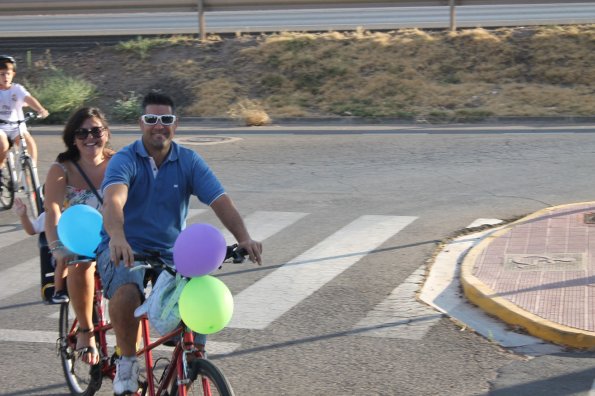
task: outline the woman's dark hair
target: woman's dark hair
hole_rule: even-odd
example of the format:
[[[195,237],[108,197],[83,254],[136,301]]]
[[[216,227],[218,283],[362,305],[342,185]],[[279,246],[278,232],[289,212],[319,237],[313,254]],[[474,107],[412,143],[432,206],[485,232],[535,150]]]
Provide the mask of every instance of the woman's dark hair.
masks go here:
[[[103,112],[99,109],[95,107],[84,107],[79,109],[70,116],[64,128],[62,138],[67,150],[57,155],[57,162],[62,163],[66,161],[76,162],[80,157],[80,153],[75,143],[75,132],[87,119],[94,118],[98,119],[105,128],[108,128],[108,134],[109,132],[109,126],[106,118]],[[104,152],[107,158],[113,156],[113,150],[106,145]]]

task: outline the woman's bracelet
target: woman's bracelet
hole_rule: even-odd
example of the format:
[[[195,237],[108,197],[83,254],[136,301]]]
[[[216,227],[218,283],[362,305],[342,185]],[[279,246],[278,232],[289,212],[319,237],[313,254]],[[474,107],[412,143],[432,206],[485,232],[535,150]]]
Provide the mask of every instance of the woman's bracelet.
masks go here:
[[[48,245],[50,249],[50,252],[53,252],[57,250],[65,248],[64,247],[64,246],[60,240],[57,240],[50,242]]]
[[[52,254],[57,251],[59,250],[63,250],[66,248],[62,246],[60,246],[50,249],[50,253],[52,253]]]
[[[52,241],[47,244],[51,247],[54,247],[60,245],[58,246],[63,246],[62,242],[58,239],[53,241]]]

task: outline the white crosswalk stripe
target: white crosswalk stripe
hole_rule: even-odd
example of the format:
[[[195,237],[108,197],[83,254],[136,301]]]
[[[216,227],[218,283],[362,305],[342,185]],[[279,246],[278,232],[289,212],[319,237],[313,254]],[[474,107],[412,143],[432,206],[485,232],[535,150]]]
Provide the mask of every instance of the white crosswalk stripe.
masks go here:
[[[285,228],[296,222],[307,215],[307,213],[291,212],[279,212],[257,211],[244,219],[247,228],[250,232],[251,237],[255,240],[262,241],[276,234]],[[235,240],[228,230],[224,230],[223,233],[228,244],[235,243]]]
[[[277,233],[307,215],[307,213],[289,212],[274,212],[258,211],[243,219],[251,233],[252,237],[256,240],[264,240]],[[233,237],[226,229],[223,233],[228,244],[235,242]],[[195,210],[193,213],[189,213],[188,218],[190,218],[198,215],[204,211]],[[59,312],[55,312],[47,316],[53,318],[59,318]]]
[[[426,305],[416,301],[416,295],[425,277],[425,268],[423,265],[397,287],[393,291],[386,299],[379,304],[364,318],[354,326],[354,334],[366,336],[417,340],[422,339],[432,326],[442,317],[440,313]]]
[[[401,284],[397,286],[389,296],[372,310],[358,323],[353,328],[355,335],[418,340],[422,339],[432,326],[439,321],[443,314],[424,303],[417,300],[417,295],[425,279],[425,264],[419,268]],[[466,227],[468,228],[489,224],[498,224],[502,220],[479,218]],[[447,277],[441,276],[441,278],[447,279]]]
[[[10,224],[0,225],[0,235],[2,235],[0,242],[0,249],[11,245],[19,242],[28,237],[28,236],[22,228],[19,223]]]
[[[55,344],[57,339],[57,331],[36,331],[9,329],[2,329],[0,332],[0,342],[4,342],[8,341],[13,342],[36,343],[46,343]],[[214,354],[225,354],[230,353],[237,349],[240,345],[236,343],[211,341],[209,343],[209,353]],[[107,339],[108,345],[115,345],[116,341],[115,336],[111,335],[107,335]],[[163,350],[171,352],[173,348],[169,347],[164,346],[155,348],[155,350]]]
[[[308,251],[287,263],[238,294],[234,299],[235,304],[234,315],[229,327],[233,328],[264,329],[272,322],[299,303],[385,241],[411,223],[417,217],[403,216],[362,216],[329,237]]]
[[[0,300],[4,299],[27,290],[33,287],[39,288],[40,278],[40,260],[38,256],[25,262],[2,271],[0,271]]]
[[[303,301],[417,219],[413,216],[398,216],[364,215],[356,219],[311,248],[252,284],[234,296],[234,315],[228,328],[264,329]],[[389,297],[380,303],[353,327],[353,335],[360,336],[399,338],[417,340],[422,338],[441,315],[435,311],[415,301],[415,295],[424,276],[422,267],[395,288]],[[282,232],[306,217],[308,213],[297,212],[257,211],[247,216],[244,220],[254,239],[262,241]],[[0,300],[30,289],[39,289],[39,257],[34,258],[0,272]],[[0,341],[45,342],[55,342],[55,332],[31,331],[0,329]],[[240,344],[226,343],[213,343],[210,348],[212,354],[228,353],[237,348]],[[188,223],[200,221],[197,217],[207,212],[207,209],[190,209],[188,217]],[[47,317],[56,320],[60,316],[55,309]],[[231,234],[223,231],[228,243],[235,242]],[[27,237],[23,232],[21,238]]]
[[[195,217],[205,212],[207,212],[207,209],[189,209],[188,212],[187,216],[187,220],[190,220]]]

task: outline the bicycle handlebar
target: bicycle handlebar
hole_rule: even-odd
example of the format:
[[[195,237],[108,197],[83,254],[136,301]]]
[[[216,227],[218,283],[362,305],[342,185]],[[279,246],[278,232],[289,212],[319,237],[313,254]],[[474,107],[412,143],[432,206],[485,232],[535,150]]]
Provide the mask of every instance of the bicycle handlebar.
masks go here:
[[[174,266],[169,265],[163,258],[160,253],[161,252],[147,250],[145,254],[134,254],[133,262],[141,262],[145,263],[130,268],[131,271],[139,270],[142,268],[150,269],[151,268],[162,268],[174,275],[175,275],[175,271]],[[238,244],[235,244],[227,246],[226,255],[223,261],[231,259],[234,264],[240,264],[244,262],[248,253],[244,248],[238,248]],[[90,262],[95,261],[95,257],[78,256],[76,260],[73,260],[67,263],[68,265],[81,262]]]
[[[20,122],[25,122],[36,119],[40,119],[42,118],[41,115],[38,114],[33,112],[28,112],[24,114],[24,119]]]
[[[142,268],[161,268],[169,272],[173,275],[175,275],[174,267],[166,263],[158,251],[148,251],[144,254],[134,254],[134,262],[143,262],[146,264],[137,265],[129,269],[132,271],[138,270]],[[227,246],[226,255],[223,261],[231,259],[233,263],[239,264],[244,262],[248,253],[244,248],[238,248],[238,244],[232,244],[234,245]]]
[[[24,114],[24,118],[23,120],[13,121],[9,121],[0,119],[0,124],[14,124],[19,125],[27,122],[34,119],[39,119],[42,117],[38,114],[33,112],[28,112]]]

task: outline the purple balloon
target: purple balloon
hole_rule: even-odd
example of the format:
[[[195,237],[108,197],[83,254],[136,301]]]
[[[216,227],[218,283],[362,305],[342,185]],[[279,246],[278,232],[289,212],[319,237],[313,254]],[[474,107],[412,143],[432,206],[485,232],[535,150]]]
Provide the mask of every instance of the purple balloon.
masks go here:
[[[184,229],[177,238],[173,248],[173,256],[175,265],[177,272],[186,277],[194,277],[208,274],[219,268],[225,258],[226,250],[226,242],[221,232],[216,228],[209,224],[200,223],[198,224],[193,224]]]

